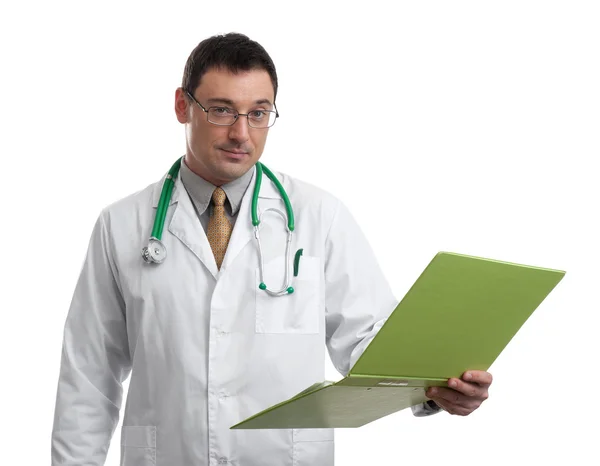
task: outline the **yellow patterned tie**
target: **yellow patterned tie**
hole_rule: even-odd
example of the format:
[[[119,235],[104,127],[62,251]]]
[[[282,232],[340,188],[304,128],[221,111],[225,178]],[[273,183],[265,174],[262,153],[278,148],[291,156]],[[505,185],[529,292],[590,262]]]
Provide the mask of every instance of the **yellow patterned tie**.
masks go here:
[[[221,267],[232,231],[232,227],[228,219],[226,218],[224,205],[226,198],[226,194],[222,188],[218,187],[213,193],[212,198],[214,205],[213,211],[208,224],[207,233],[208,240],[214,255],[218,269]]]

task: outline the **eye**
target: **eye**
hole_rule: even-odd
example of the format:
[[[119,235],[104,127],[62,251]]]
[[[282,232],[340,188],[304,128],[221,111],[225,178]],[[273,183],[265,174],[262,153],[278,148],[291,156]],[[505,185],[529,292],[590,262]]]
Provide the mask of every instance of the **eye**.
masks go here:
[[[252,119],[259,120],[264,118],[266,114],[266,112],[262,110],[254,110],[249,113],[249,115]]]
[[[216,116],[226,116],[234,114],[234,112],[232,109],[225,107],[213,107],[212,110]]]

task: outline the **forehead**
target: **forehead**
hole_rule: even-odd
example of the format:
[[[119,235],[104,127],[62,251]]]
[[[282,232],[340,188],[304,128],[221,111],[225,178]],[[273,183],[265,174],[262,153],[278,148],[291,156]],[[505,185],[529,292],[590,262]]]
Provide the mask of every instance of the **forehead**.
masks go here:
[[[201,98],[222,98],[231,100],[236,103],[253,102],[266,99],[272,103],[274,99],[274,91],[270,76],[267,71],[261,69],[246,71],[241,71],[234,73],[228,70],[216,69],[209,69],[202,77],[196,91],[196,95]]]

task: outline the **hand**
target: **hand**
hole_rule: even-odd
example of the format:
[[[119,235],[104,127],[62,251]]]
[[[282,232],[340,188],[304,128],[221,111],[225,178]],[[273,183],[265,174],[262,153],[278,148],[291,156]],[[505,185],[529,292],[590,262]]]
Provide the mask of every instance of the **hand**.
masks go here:
[[[426,391],[426,395],[434,401],[440,407],[451,414],[465,416],[469,415],[478,408],[488,397],[488,391],[493,379],[490,373],[483,371],[467,371],[462,375],[461,379],[453,378],[449,379],[448,384],[449,388],[443,387],[431,387]]]

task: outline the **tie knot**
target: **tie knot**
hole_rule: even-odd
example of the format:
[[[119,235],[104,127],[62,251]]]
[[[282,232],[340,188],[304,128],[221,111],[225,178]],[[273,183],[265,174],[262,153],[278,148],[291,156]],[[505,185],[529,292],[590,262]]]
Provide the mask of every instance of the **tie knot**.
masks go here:
[[[218,187],[214,190],[212,197],[212,201],[213,200],[215,206],[223,206],[225,202],[226,198],[226,194],[224,190],[222,188]]]

